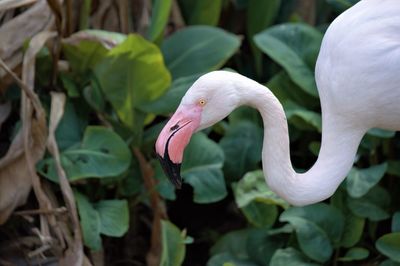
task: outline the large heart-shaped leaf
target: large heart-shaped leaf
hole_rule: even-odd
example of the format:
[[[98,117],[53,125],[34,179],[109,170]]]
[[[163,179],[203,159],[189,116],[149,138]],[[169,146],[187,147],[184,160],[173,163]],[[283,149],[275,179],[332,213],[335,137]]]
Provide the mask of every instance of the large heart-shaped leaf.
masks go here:
[[[287,221],[295,228],[300,247],[307,256],[319,262],[324,262],[329,259],[333,251],[333,245],[339,244],[344,226],[344,218],[338,210],[332,206],[322,203],[311,205],[304,207],[295,207],[285,210],[280,217],[280,221]]]
[[[161,230],[162,252],[160,262],[160,266],[178,266],[182,265],[185,255],[185,236],[175,225],[168,221],[162,220],[161,223]]]
[[[242,121],[230,126],[221,140],[219,144],[224,151],[226,160],[224,166],[224,171],[229,178],[237,179],[249,171],[256,169],[261,159],[261,154],[263,138],[263,133],[262,129],[253,123],[246,121]]]
[[[256,45],[265,53],[284,68],[294,82],[301,87],[304,91],[313,96],[318,97],[318,95],[313,72],[314,66],[322,39],[322,34],[314,28],[305,24],[299,23],[287,23],[272,27],[256,35],[254,38]]]
[[[80,145],[69,148],[61,153],[61,162],[69,180],[77,180],[85,178],[105,177],[116,176],[126,171],[130,164],[131,158],[131,154],[125,142],[115,133],[111,130],[104,127],[96,126],[91,126],[86,128],[82,142]],[[53,159],[47,159],[40,164],[41,172],[47,177],[53,181],[58,182],[58,177],[55,164]]]
[[[141,106],[145,106],[159,97],[164,93],[170,84],[170,75],[164,64],[163,58],[161,53],[157,46],[147,41],[138,35],[129,35],[124,42],[110,50],[105,58],[97,64],[94,70],[100,86],[103,91],[106,98],[112,105],[121,121],[127,126],[133,130],[142,127],[143,122],[137,119],[135,110],[140,109]]]
[[[400,262],[400,232],[395,232],[397,233],[390,233],[383,236],[378,239],[376,243],[376,248],[383,254],[387,256],[392,260],[398,262]]]
[[[387,169],[387,163],[383,163],[383,164],[372,166],[368,168],[364,169],[359,169],[355,167],[352,168],[346,180],[347,190],[350,196],[354,198],[358,198],[364,195],[374,186],[379,182],[384,175]]]
[[[218,69],[220,67],[236,52],[240,45],[240,38],[221,29],[208,26],[191,26],[176,32],[163,42],[162,49],[166,64],[174,79],[181,77],[207,72]]]

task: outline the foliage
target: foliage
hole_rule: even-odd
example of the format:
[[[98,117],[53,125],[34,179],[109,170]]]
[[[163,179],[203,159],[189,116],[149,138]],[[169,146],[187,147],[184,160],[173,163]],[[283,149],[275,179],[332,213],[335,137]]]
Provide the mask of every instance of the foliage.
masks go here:
[[[359,149],[356,162],[349,175],[330,200],[303,207],[292,207],[268,188],[261,170],[262,124],[260,117],[253,109],[245,107],[237,109],[226,119],[213,127],[195,135],[186,149],[181,172],[184,180],[183,191],[176,191],[164,175],[154,155],[154,142],[166,119],[176,108],[185,92],[201,74],[226,67],[250,77],[267,86],[282,102],[288,119],[292,152],[292,162],[299,171],[309,168],[314,162],[320,146],[321,116],[317,90],[314,77],[314,69],[324,30],[334,18],[357,1],[313,1],[313,19],[302,17],[304,10],[293,1],[268,1],[248,0],[222,1],[154,0],[149,27],[140,33],[123,34],[101,30],[83,30],[61,40],[60,55],[70,67],[58,71],[54,87],[63,91],[69,98],[56,134],[61,163],[74,190],[85,246],[92,251],[103,250],[107,256],[110,238],[130,237],[146,239],[145,252],[136,259],[144,263],[147,251],[153,244],[148,220],[158,219],[159,229],[152,224],[154,232],[159,233],[159,265],[259,266],[268,265],[393,265],[400,263],[400,203],[398,195],[400,186],[399,137],[392,132],[374,129],[365,136]],[[55,55],[44,47],[36,59],[44,64],[37,69],[36,89],[44,106],[49,106],[49,81],[44,78],[52,75],[51,65]],[[52,182],[52,187],[56,192],[59,179],[56,159],[48,154],[36,165],[39,174]],[[169,21],[178,7],[186,27],[167,31]],[[80,28],[86,28],[91,1],[85,1],[85,8],[81,12]],[[198,207],[205,209],[201,224],[190,218]],[[213,220],[214,206],[219,206],[220,217],[227,219],[214,221],[212,228],[204,225]],[[16,104],[20,98],[9,90],[3,98]],[[198,249],[205,249],[202,259],[193,255]],[[159,214],[158,207],[166,205],[166,215]]]

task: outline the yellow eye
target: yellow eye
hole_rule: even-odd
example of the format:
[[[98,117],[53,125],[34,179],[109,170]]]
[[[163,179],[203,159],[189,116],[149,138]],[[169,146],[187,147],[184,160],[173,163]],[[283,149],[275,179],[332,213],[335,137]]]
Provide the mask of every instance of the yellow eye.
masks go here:
[[[206,100],[204,99],[200,99],[198,102],[198,103],[200,106],[204,106],[206,104]]]

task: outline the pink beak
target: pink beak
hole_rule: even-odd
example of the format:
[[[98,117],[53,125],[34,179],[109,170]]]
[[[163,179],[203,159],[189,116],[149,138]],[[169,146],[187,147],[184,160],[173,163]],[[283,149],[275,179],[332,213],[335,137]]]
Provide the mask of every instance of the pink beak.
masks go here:
[[[185,148],[189,142],[192,135],[200,125],[202,107],[195,105],[181,105],[176,111],[160,133],[155,145],[156,153],[159,160],[165,173],[173,184],[178,188],[180,188],[182,184],[182,179],[180,175],[180,169],[183,157],[183,153]]]

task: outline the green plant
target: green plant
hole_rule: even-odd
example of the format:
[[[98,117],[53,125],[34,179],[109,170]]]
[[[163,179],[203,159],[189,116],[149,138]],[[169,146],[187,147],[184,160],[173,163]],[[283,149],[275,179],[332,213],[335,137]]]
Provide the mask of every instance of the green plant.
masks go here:
[[[144,247],[131,246],[138,249],[136,260],[149,263],[164,265],[222,265],[351,265],[369,263],[385,266],[400,264],[400,221],[398,192],[400,187],[399,137],[393,132],[372,129],[363,140],[353,169],[333,197],[325,202],[303,207],[291,207],[266,186],[261,170],[262,123],[256,111],[246,107],[235,110],[229,117],[212,128],[195,135],[186,150],[182,173],[186,186],[178,193],[165,177],[153,153],[154,142],[169,114],[175,110],[181,98],[194,81],[204,73],[225,67],[251,77],[270,88],[283,104],[289,121],[293,164],[300,170],[308,168],[315,160],[319,150],[321,126],[320,107],[313,72],[324,30],[333,18],[357,1],[312,1],[311,9],[307,9],[293,1],[262,1],[255,0],[215,1],[168,1],[154,0],[150,23],[141,34],[125,34],[102,30],[87,30],[91,1],[85,1],[85,8],[80,11],[80,30],[63,39],[59,36],[59,56],[46,46],[37,56],[35,89],[44,107],[50,106],[49,91],[60,90],[67,96],[62,118],[55,133],[61,165],[73,189],[85,245],[92,252],[104,249],[108,261],[112,261],[112,252],[107,249],[112,237],[134,238],[132,234],[146,239]],[[226,220],[217,222],[216,228],[199,225],[196,229],[176,211],[192,214],[197,205],[210,210],[218,204]],[[37,172],[51,182],[53,190],[58,192],[59,172],[57,158],[47,153],[37,165]],[[186,27],[166,34],[167,22],[174,8],[180,8]],[[208,257],[192,261],[190,250],[199,248],[198,243],[205,243],[205,254],[210,253]],[[68,63],[68,69],[51,70],[52,63],[61,59]],[[3,98],[17,103],[21,97],[8,90]],[[177,208],[178,201],[190,202]],[[205,215],[204,223],[215,218]],[[145,226],[147,233],[138,231]],[[54,75],[54,81],[45,78]]]

